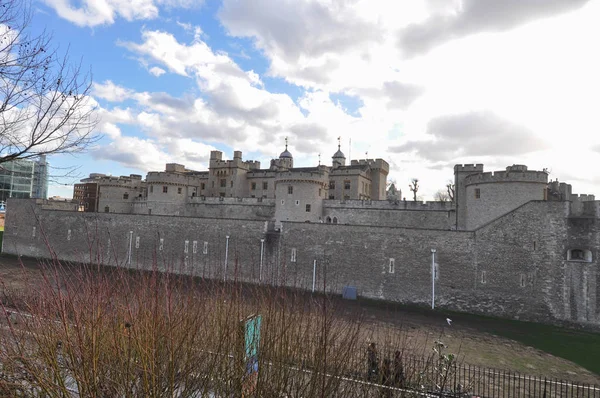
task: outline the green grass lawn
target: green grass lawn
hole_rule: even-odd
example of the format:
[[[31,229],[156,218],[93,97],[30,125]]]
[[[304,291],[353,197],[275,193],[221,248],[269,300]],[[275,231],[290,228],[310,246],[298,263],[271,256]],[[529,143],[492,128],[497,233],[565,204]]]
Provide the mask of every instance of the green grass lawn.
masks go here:
[[[482,332],[491,334],[517,341],[534,348],[573,362],[582,367],[600,376],[600,333],[536,323],[463,313],[439,309],[433,311],[425,307],[384,302],[360,298],[362,305],[384,308],[391,311],[403,311],[417,313],[426,317],[439,318],[437,322],[442,324],[448,316],[456,324],[462,324]]]
[[[455,322],[465,322],[478,330],[511,339],[548,353],[571,361],[595,373],[600,375],[600,333],[596,333],[536,323],[504,319],[460,313],[450,313]]]

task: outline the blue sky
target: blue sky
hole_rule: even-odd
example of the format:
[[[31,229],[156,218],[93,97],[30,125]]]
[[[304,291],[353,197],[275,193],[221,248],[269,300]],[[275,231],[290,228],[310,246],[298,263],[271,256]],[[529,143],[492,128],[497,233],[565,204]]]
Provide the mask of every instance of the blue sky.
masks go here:
[[[391,163],[390,179],[404,190],[413,176],[421,180],[423,199],[430,199],[452,176],[452,166],[457,163],[484,163],[487,170],[500,170],[511,164],[526,164],[532,169],[549,168],[551,177],[574,184],[574,192],[599,194],[600,173],[587,165],[600,161],[600,126],[593,103],[598,103],[600,61],[596,49],[600,0],[509,0],[415,1],[338,0],[34,0],[34,30],[51,30],[56,44],[93,72],[92,99],[98,103],[100,143],[84,154],[53,156],[49,159],[59,176],[61,169],[77,165],[80,178],[92,172],[123,175],[164,169],[165,162],[178,162],[194,169],[205,169],[211,149],[221,149],[230,158],[234,150],[242,150],[246,159],[260,160],[266,168],[270,158],[282,151],[287,136],[297,166],[317,164],[319,154],[325,163],[337,149],[337,137],[341,137],[342,149],[351,158],[380,157]],[[57,178],[51,183],[50,195],[71,196],[75,178]]]

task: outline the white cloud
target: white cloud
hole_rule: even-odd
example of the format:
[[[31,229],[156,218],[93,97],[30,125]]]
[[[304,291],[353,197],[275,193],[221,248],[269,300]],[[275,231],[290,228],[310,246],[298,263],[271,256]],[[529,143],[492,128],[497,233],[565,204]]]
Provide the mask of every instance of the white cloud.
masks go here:
[[[123,101],[127,99],[132,95],[132,91],[117,85],[115,85],[112,81],[108,80],[103,83],[93,83],[92,91],[92,95],[106,100],[112,102],[119,102]]]
[[[78,6],[78,2],[70,0],[42,0],[49,6],[55,10],[60,17],[80,26],[94,27],[100,25],[109,25],[114,23],[116,18],[120,17],[128,21],[139,20],[146,20],[158,18],[160,5],[168,8],[181,7],[187,8],[200,5],[203,2],[197,2],[193,0],[82,0]]]
[[[163,69],[158,67],[151,67],[149,70],[149,72],[153,75],[157,77],[158,77],[167,72]]]

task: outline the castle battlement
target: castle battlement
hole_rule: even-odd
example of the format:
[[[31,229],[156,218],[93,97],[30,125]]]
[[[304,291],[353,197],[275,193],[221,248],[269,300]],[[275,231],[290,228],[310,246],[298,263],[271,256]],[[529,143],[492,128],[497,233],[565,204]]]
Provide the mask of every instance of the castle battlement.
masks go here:
[[[454,169],[455,173],[458,172],[472,172],[474,173],[483,172],[484,168],[484,164],[458,164],[454,166]]]
[[[434,211],[448,211],[454,209],[454,204],[451,202],[429,201],[425,202],[417,201],[409,201],[399,200],[395,201],[381,200],[377,201],[365,200],[324,200],[324,208],[348,208],[371,209],[394,210]]]
[[[169,184],[186,185],[190,183],[190,180],[196,179],[199,180],[206,180],[207,176],[190,175],[177,173],[165,172],[148,172],[146,179],[147,184]]]
[[[376,169],[382,169],[386,171],[389,171],[389,164],[385,160],[378,158],[376,159],[363,159],[353,160],[351,161],[351,165],[369,165],[371,168]]]
[[[595,195],[591,194],[572,194],[570,195],[570,199],[571,201],[575,201],[586,202],[595,201]]]
[[[541,171],[512,171],[501,171],[481,173],[468,176],[465,179],[465,185],[501,182],[530,182],[547,184],[548,180],[548,173]]]

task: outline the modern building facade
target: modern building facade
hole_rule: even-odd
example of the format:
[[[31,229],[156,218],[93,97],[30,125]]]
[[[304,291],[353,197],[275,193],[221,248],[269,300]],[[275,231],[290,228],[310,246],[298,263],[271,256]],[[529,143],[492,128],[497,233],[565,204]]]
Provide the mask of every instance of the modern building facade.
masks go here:
[[[30,160],[20,159],[0,164],[0,202],[4,202],[9,198],[33,198],[46,199],[48,195],[48,164],[44,155],[35,160]]]

